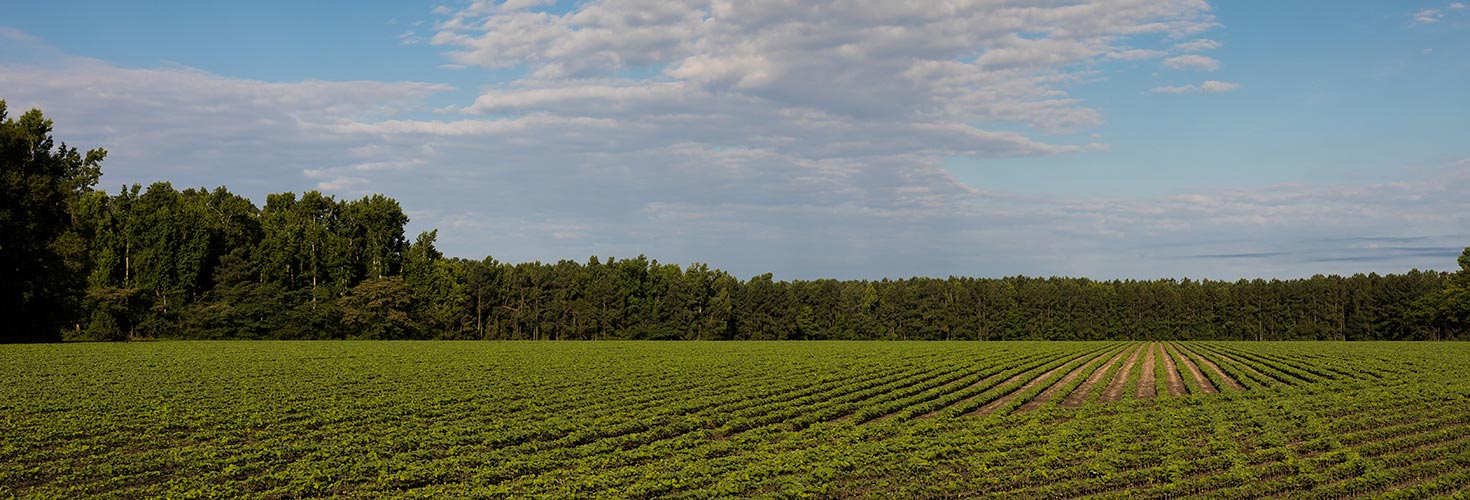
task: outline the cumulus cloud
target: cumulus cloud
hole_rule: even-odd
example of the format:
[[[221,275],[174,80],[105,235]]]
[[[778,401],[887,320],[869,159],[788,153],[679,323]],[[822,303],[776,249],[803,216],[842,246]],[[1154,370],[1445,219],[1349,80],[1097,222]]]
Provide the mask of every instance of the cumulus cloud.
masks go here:
[[[1167,68],[1179,70],[1191,70],[1214,71],[1219,69],[1221,65],[1218,61],[1208,56],[1196,55],[1184,55],[1168,58],[1163,61],[1162,65]]]
[[[1059,129],[1096,124],[1096,113],[1063,96],[1071,75],[1058,73],[1102,57],[1131,60],[1163,56],[1158,50],[1115,46],[1123,38],[1134,35],[1195,33],[1214,26],[1206,5],[1192,1],[1140,2],[1121,7],[1102,2],[1049,5],[970,4],[928,7],[896,3],[840,5],[829,2],[684,2],[608,0],[582,5],[562,15],[533,8],[508,9],[493,3],[474,3],[441,22],[433,43],[449,48],[447,56],[459,64],[525,68],[539,81],[619,78],[630,72],[655,73],[634,83],[679,81],[691,91],[736,94],[760,106],[813,109],[827,114],[871,118],[969,121],[986,120],[1022,120],[1032,127]],[[1045,117],[1016,113],[1018,107],[1046,110]]]
[[[1240,85],[1235,83],[1213,80],[1209,80],[1197,85],[1193,84],[1174,86],[1163,86],[1150,89],[1150,93],[1176,94],[1197,93],[1207,94],[1227,92],[1239,89]]]
[[[166,179],[183,186],[223,183],[262,202],[264,193],[315,187],[344,196],[385,191],[411,209],[416,228],[440,227],[442,246],[449,254],[517,261],[647,253],[669,262],[705,261],[743,275],[773,270],[784,278],[1026,273],[1150,277],[1196,273],[1200,264],[1170,257],[1256,254],[1209,267],[1216,278],[1354,270],[1344,261],[1308,262],[1294,242],[1368,233],[1409,237],[1465,226],[1470,175],[1463,167],[1426,178],[1375,185],[1292,185],[1240,191],[1203,189],[1156,198],[1030,197],[958,182],[942,167],[950,157],[1008,157],[1081,154],[1107,146],[1037,133],[1093,127],[1104,118],[1068,90],[1105,76],[1106,60],[1154,60],[1179,47],[1147,45],[1193,39],[1216,25],[1205,3],[1186,1],[957,4],[923,9],[892,1],[845,9],[825,3],[607,1],[552,12],[541,2],[478,2],[442,10],[430,42],[447,51],[448,65],[516,68],[526,76],[487,84],[474,98],[429,114],[428,98],[452,91],[447,85],[415,82],[274,82],[228,77],[187,68],[133,69],[82,59],[30,66],[0,63],[0,85],[15,110],[38,105],[58,121],[58,135],[79,146],[110,148],[105,185]],[[1212,80],[1158,91],[1207,93],[1233,90],[1237,84]],[[1438,258],[1404,254],[1396,264],[1429,266]],[[1436,239],[1416,246],[1447,247]]]
[[[316,188],[346,196],[385,191],[411,209],[416,229],[440,227],[442,245],[450,254],[520,261],[647,253],[668,262],[706,261],[743,275],[774,270],[783,278],[1027,273],[1133,277],[1181,276],[1227,278],[1359,271],[1368,258],[1381,270],[1451,266],[1443,251],[1469,237],[1443,229],[1469,227],[1470,161],[1460,161],[1421,178],[1374,184],[1294,184],[1235,190],[1202,189],[1152,198],[1018,196],[959,184],[935,163],[949,154],[1049,154],[1085,150],[1088,146],[1046,145],[1021,135],[936,122],[894,122],[885,128],[812,109],[786,110],[721,99],[718,93],[674,84],[637,91],[617,78],[568,86],[600,89],[575,99],[553,86],[505,87],[459,109],[465,117],[426,122],[402,117],[423,110],[426,97],[451,90],[445,85],[410,82],[270,82],[225,77],[187,68],[128,69],[88,60],[74,60],[56,67],[0,66],[0,85],[16,110],[37,105],[58,121],[58,135],[81,147],[106,146],[112,151],[103,185],[167,179],[182,187],[222,182],[261,201],[265,192]],[[671,95],[721,113],[752,112],[744,129],[721,130],[740,121],[709,121],[678,106],[656,107]],[[629,109],[676,121],[651,125],[629,119]],[[1414,241],[1332,241],[1366,234]]]

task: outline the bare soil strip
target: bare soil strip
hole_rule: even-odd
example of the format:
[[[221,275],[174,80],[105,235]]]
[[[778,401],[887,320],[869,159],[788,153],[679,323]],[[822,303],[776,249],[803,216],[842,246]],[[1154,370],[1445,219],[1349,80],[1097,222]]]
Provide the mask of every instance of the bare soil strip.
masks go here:
[[[1149,343],[1144,346],[1146,350],[1141,369],[1139,381],[1135,394],[1135,399],[1150,399],[1154,397],[1156,393],[1154,376],[1155,372],[1154,366],[1155,360],[1155,356],[1154,352],[1155,344]]]
[[[1100,354],[1079,366],[1017,409],[1016,413],[1026,412],[1038,408],[1055,397],[1064,396],[1058,393],[1074,380],[1093,368],[1107,354]],[[1122,350],[1117,355],[1121,356]],[[1100,376],[1091,378],[1100,378]],[[1114,356],[1114,360],[1118,357]]]
[[[974,395],[921,415],[915,419],[925,419],[933,417],[936,414],[952,406],[965,404],[984,393],[984,391],[980,391]],[[967,390],[972,387],[979,386],[985,386],[990,384],[1001,374],[997,373],[957,390],[960,391]],[[1007,382],[1017,379],[1026,373],[1022,373],[1011,378]]]
[[[1191,357],[1195,363],[1201,364],[1215,372],[1227,387],[1236,390],[1245,390],[1244,386],[1224,372],[1219,366],[1212,361],[1190,350],[1184,348],[1180,346],[1182,352]]]
[[[1177,367],[1172,357],[1167,350],[1167,344],[1159,344],[1160,353],[1165,369],[1165,383],[1170,397],[1176,397],[1188,394],[1188,390],[1183,382]]]
[[[985,415],[989,414],[999,407],[1009,402],[1023,392],[1039,384],[1045,379],[1049,377],[1066,366],[1077,359],[1076,357],[1044,373],[1035,376],[1030,380],[1018,388],[973,412],[969,415]],[[1003,386],[1015,381],[1026,374],[1021,374],[999,385]]]
[[[1210,394],[1217,394],[1219,391],[1201,371],[1192,359],[1182,350],[1178,344],[1170,343],[1169,347],[1179,354],[1179,358],[1185,368],[1197,382],[1197,385],[1203,393]]]
[[[1108,385],[1100,399],[1100,402],[1114,402],[1120,400],[1123,396],[1127,385],[1127,381],[1132,370],[1134,369],[1140,354],[1146,344],[1141,344],[1133,349],[1124,366],[1120,368],[1113,379]]]
[[[1225,354],[1216,352],[1217,356],[1226,361],[1232,363],[1241,368],[1259,377],[1264,380],[1269,384],[1281,384],[1282,382],[1262,373],[1250,366]]]
[[[1070,407],[1076,407],[1081,405],[1086,402],[1087,397],[1106,374],[1108,370],[1128,353],[1130,349],[1123,349],[1096,369],[1090,376],[1060,403],[1061,406]]]
[[[937,388],[923,391],[920,394],[938,389],[941,395],[957,390],[965,377],[960,378],[942,385]],[[891,412],[874,418],[863,423],[870,424],[877,424],[892,418],[905,410],[906,408],[901,407],[896,410]],[[994,378],[994,374],[974,383],[963,386],[966,387]],[[846,420],[856,414],[854,413],[843,417],[841,420]]]

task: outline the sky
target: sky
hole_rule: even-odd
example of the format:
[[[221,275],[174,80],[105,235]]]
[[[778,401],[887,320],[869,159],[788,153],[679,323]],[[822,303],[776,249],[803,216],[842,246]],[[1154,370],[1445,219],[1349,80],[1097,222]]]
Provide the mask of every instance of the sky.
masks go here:
[[[0,94],[13,112],[39,107],[56,122],[56,137],[76,147],[108,149],[101,189],[168,180],[177,188],[223,185],[262,204],[267,193],[316,190],[347,200],[378,192],[397,199],[411,218],[410,234],[438,228],[438,246],[446,255],[513,262],[645,256],[667,263],[706,263],[744,277],[772,271],[778,279],[869,279],[920,276],[1076,276],[1100,279],[1208,278],[1226,280],[1456,268],[1455,258],[1470,242],[1470,11],[1466,1],[973,0],[969,1],[622,0],[133,2],[57,0],[11,3],[0,18]]]

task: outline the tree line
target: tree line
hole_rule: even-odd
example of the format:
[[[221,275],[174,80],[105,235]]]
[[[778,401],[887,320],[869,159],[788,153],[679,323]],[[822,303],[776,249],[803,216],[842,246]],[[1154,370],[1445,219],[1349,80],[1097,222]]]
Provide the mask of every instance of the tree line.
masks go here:
[[[1084,278],[937,278],[777,281],[769,273],[743,280],[702,263],[680,266],[646,258],[516,263],[446,257],[435,247],[437,230],[406,239],[407,216],[396,200],[380,195],[341,200],[318,192],[271,194],[261,207],[223,187],[176,189],[169,183],[125,187],[113,194],[95,188],[106,152],[99,149],[83,154],[51,138],[51,122],[35,110],[10,120],[0,100],[0,263],[0,316],[9,322],[4,341],[178,339],[773,339],[1038,340],[1163,339],[1297,340],[1450,339],[1463,337],[1470,315],[1470,248],[1460,257],[1458,273],[1363,274],[1288,280],[1091,280]]]

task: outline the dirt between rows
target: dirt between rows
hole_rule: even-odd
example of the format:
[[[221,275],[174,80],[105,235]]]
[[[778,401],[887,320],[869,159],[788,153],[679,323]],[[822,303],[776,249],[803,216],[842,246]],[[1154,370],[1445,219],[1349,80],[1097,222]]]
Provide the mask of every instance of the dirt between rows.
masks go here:
[[[903,412],[905,408],[900,408],[889,413],[874,418],[864,423],[875,424],[883,422],[892,418]],[[951,392],[947,390],[960,384],[964,380],[965,376],[963,376],[940,386],[937,389],[944,392]],[[964,386],[966,388],[989,379],[994,378],[994,375],[983,378],[983,379]],[[843,417],[840,421],[844,421],[852,417],[857,413],[853,413]],[[935,389],[930,389],[923,392],[925,392]]]
[[[1141,370],[1135,398],[1148,399],[1156,396],[1158,381],[1155,376],[1155,363],[1164,363],[1165,377],[1162,382],[1171,397],[1183,396],[1189,392],[1182,380],[1183,372],[1170,354],[1171,350],[1179,354],[1183,366],[1197,382],[1202,392],[1214,395],[1220,391],[1202,372],[1201,365],[1215,371],[1225,385],[1238,390],[1245,388],[1227,375],[1213,362],[1177,344],[1156,342],[1146,342],[1132,348],[1126,348],[1111,355],[1100,354],[1078,366],[1033,399],[1017,409],[1017,413],[1032,410],[1058,397],[1058,392],[1084,373],[1089,373],[1089,377],[1060,402],[1060,406],[1075,407],[1083,405],[1098,383],[1102,383],[1107,371],[1127,356],[1126,360],[1107,384],[1100,397],[1099,402],[1114,402],[1122,399],[1125,394],[1129,377],[1135,369]],[[1016,374],[992,387],[1002,387],[1030,377],[1025,384],[972,412],[967,415],[986,415],[1013,400],[1025,391],[1035,387],[1070,363],[1077,360],[1080,356],[1038,375],[1032,375],[1033,371]],[[978,385],[991,385],[999,375],[995,374],[967,385],[957,390],[965,390]],[[962,405],[985,393],[981,392],[945,407]],[[914,418],[919,419],[930,418],[944,409],[940,408]],[[899,412],[873,418],[873,423],[887,420]],[[957,380],[940,387],[949,388],[959,385]],[[852,415],[846,415],[837,420],[848,420]]]
[[[1121,367],[1102,395],[1101,402],[1114,402],[1120,400],[1123,396],[1126,389],[1127,380],[1131,372],[1135,367],[1139,356],[1145,346],[1141,345],[1134,348],[1128,358],[1123,367]]]
[[[925,419],[930,418],[947,408],[957,405],[962,405],[970,401],[984,393],[984,390],[960,401],[958,401],[916,417],[916,419]],[[989,384],[999,376],[999,373],[988,376],[981,380],[958,390],[963,391],[976,386]],[[1025,374],[1015,376],[1007,381],[1014,380]]]
[[[1159,344],[1160,351],[1165,370],[1165,383],[1170,397],[1176,397],[1188,394],[1187,386],[1183,382],[1175,362],[1168,351],[1167,344]]]
[[[1076,368],[1070,372],[1061,379],[1054,383],[1031,400],[1027,402],[1017,409],[1017,413],[1034,410],[1054,398],[1058,397],[1058,393],[1074,380],[1103,359],[1104,354],[1099,354]]]
[[[1151,399],[1156,395],[1155,384],[1155,372],[1154,365],[1155,363],[1154,344],[1150,343],[1145,345],[1146,350],[1141,369],[1139,382],[1135,394],[1135,399]]]
[[[1087,398],[1094,388],[1101,380],[1105,376],[1107,371],[1128,353],[1129,349],[1123,349],[1113,356],[1101,366],[1096,369],[1090,376],[1060,403],[1061,406],[1070,407],[1075,407],[1080,406],[1085,403]]]
[[[1022,392],[1036,386],[1043,380],[1047,378],[1064,367],[1069,363],[1078,359],[1074,358],[1046,372],[1036,376],[1018,388],[983,406],[969,415],[987,415],[1016,397]],[[1018,379],[1021,375],[1016,376],[999,385],[1003,386],[1013,382]]]
[[[1194,362],[1177,344],[1171,343],[1166,346],[1179,356],[1176,366],[1182,363],[1184,369],[1187,370],[1194,379],[1201,392],[1208,394],[1216,394],[1220,391],[1207,379]],[[1184,374],[1181,370],[1180,375]]]
[[[1194,351],[1188,351],[1192,355],[1201,363],[1212,370],[1219,375],[1223,382],[1232,389],[1241,390],[1245,390],[1244,386],[1223,371],[1217,364]]]
[[[1270,384],[1280,384],[1281,382],[1269,376],[1267,376],[1250,366],[1227,355],[1216,353],[1220,358],[1241,368],[1265,380]]]

